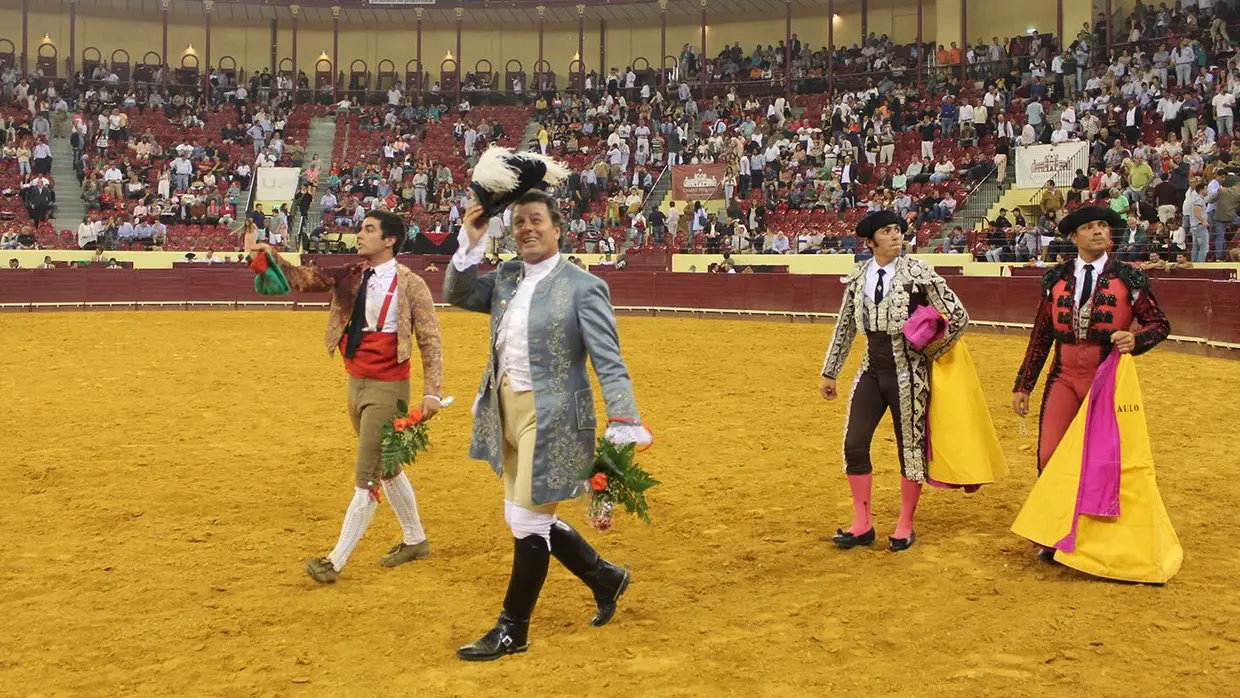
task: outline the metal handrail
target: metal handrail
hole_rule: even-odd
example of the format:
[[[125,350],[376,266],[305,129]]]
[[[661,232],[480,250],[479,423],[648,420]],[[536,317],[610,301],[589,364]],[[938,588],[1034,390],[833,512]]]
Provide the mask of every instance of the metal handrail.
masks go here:
[[[1029,205],[1040,204],[1042,196],[1048,191],[1047,185],[1044,184],[1036,190],[1029,200]]]
[[[997,176],[998,168],[992,166],[989,172],[978,181],[974,187],[967,192],[964,206],[961,212],[963,213],[971,210],[977,205],[974,199],[975,195],[986,182],[993,176]]]
[[[651,187],[650,191],[646,192],[641,205],[641,210],[645,211],[650,198],[665,176],[669,175],[672,166],[669,159],[668,164],[661,170],[659,176],[654,181]]]

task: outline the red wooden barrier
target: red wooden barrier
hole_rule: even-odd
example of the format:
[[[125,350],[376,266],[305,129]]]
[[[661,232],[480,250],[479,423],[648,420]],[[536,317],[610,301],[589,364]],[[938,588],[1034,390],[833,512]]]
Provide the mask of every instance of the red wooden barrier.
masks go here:
[[[254,293],[252,273],[244,266],[222,265],[210,268],[137,270],[127,269],[86,269],[14,270],[0,269],[0,305],[108,303],[274,302],[327,303],[330,293],[299,294],[272,298]],[[632,269],[598,274],[608,284],[614,306],[817,313],[837,313],[843,294],[842,277],[822,275],[708,274],[637,271]],[[1190,279],[1158,279],[1152,287],[1172,323],[1172,334],[1240,345],[1240,283]],[[1040,292],[1040,280],[1032,277],[962,277],[951,278],[949,283],[976,321],[1031,323]],[[437,303],[442,301],[443,272],[421,273]]]
[[[1236,273],[1233,269],[1195,268],[1191,269],[1149,270],[1144,271],[1151,279],[1187,279],[1210,280],[1230,280],[1236,278]],[[1035,276],[1040,278],[1047,272],[1046,268],[1015,266],[1008,266],[1010,276],[1017,277]]]
[[[609,286],[612,304],[616,306],[641,307],[653,307],[654,303],[654,274],[645,272],[635,273],[628,271],[612,272],[598,274]]]
[[[1168,318],[1173,336],[1204,337],[1209,336],[1211,325],[1210,319],[1212,296],[1211,287],[1234,285],[1223,282],[1163,279],[1152,281],[1151,288],[1159,304]]]
[[[811,305],[810,312],[823,313],[838,313],[844,296],[843,276],[822,276],[816,275],[811,277]]]
[[[1213,341],[1240,344],[1240,283],[1211,283],[1210,288],[1208,311],[1208,331],[1204,336]],[[1179,334],[1173,324],[1173,332]]]
[[[402,254],[397,256],[398,262],[415,271],[422,271],[428,264],[433,263],[442,270],[446,264],[450,263],[451,256],[445,255],[412,255]],[[358,263],[360,259],[357,255],[337,254],[302,254],[301,258],[303,263],[307,263],[312,260],[319,266],[324,267],[342,266],[348,264]],[[492,267],[483,265],[482,269],[487,270]]]

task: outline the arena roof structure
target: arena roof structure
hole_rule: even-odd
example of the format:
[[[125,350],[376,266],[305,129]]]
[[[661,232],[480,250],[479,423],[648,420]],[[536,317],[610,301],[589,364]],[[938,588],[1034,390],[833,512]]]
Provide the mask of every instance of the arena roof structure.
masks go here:
[[[303,0],[299,2],[280,0],[218,0],[203,2],[172,0],[75,0],[79,8],[128,13],[158,14],[166,8],[173,17],[199,17],[207,9],[219,20],[240,22],[268,20],[288,16],[292,7],[307,23],[331,23],[338,11],[340,21],[355,24],[398,24],[415,22],[420,14],[425,22],[449,24],[459,19],[467,23],[506,24],[536,24],[541,18],[548,23],[575,22],[582,15],[586,20],[657,21],[664,9],[670,19],[699,16],[705,11],[712,17],[757,17],[782,16],[790,2],[795,13],[799,9],[821,10],[826,6],[822,0],[508,0],[502,2],[447,0]],[[65,5],[62,0],[51,2],[31,1],[32,9],[41,5]],[[838,0],[836,7],[851,4],[852,0]]]

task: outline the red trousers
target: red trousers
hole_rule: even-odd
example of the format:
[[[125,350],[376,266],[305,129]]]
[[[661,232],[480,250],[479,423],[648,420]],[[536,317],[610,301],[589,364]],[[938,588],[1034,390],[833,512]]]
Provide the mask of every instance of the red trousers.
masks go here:
[[[1075,344],[1060,343],[1057,356],[1045,390],[1040,418],[1040,429],[1038,455],[1039,474],[1046,465],[1079,411],[1082,404],[1088,395],[1096,373],[1104,357],[1104,346],[1095,342],[1079,342]]]

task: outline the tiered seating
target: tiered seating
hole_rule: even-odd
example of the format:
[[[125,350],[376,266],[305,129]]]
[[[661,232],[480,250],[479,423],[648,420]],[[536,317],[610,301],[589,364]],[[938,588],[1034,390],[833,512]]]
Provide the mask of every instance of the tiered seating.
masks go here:
[[[166,155],[152,158],[145,172],[145,181],[152,186],[158,181],[160,168],[174,157],[174,146],[183,143],[214,143],[230,162],[253,161],[253,149],[248,144],[225,144],[220,141],[221,128],[238,123],[238,109],[231,104],[206,112],[205,126],[201,128],[185,128],[170,122],[161,111],[126,109],[131,137],[152,135]],[[234,248],[237,243],[235,236],[224,225],[190,224],[168,224],[168,242],[164,249],[179,251]],[[326,108],[313,105],[299,105],[286,118],[284,133],[287,142],[295,140],[304,145],[308,137],[310,117],[326,114]],[[47,249],[74,249],[78,248],[75,230],[65,229],[57,231],[49,222],[36,229],[36,240],[40,247]],[[14,224],[28,223],[29,218],[19,200],[0,199],[0,215],[10,210]],[[0,175],[0,188],[20,186],[20,178],[7,172]],[[111,210],[122,215],[130,215],[135,205],[133,201],[121,201]],[[221,178],[217,183],[218,192],[222,195],[228,190],[228,182]],[[293,164],[287,152],[278,164],[285,167]],[[226,203],[221,213],[235,217],[235,212]],[[142,249],[132,243],[121,242],[122,249]],[[119,146],[109,153],[118,157],[122,152]]]
[[[363,130],[362,125],[369,122],[374,115],[385,113],[386,107],[367,110],[361,114],[352,113],[338,117],[335,141],[333,145],[333,161],[342,171],[360,162],[378,162],[384,140],[394,137],[390,130]],[[454,116],[445,115],[441,121],[428,123],[424,138],[411,144],[410,152],[416,161],[424,156],[432,162],[447,166],[452,171],[454,184],[462,184],[468,180],[468,172],[463,155],[463,146],[453,136]],[[506,135],[499,144],[517,150],[523,145],[519,140],[533,114],[533,107],[525,105],[485,105],[472,108],[468,121],[474,124],[485,121],[489,124],[500,123]],[[444,213],[424,210],[421,206],[415,206],[410,210],[404,212],[406,219],[424,229],[432,229],[445,218]],[[405,171],[405,180],[412,178],[414,171]]]

